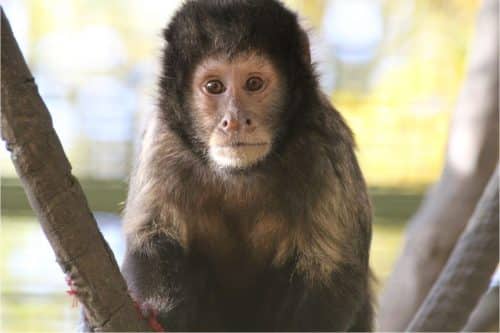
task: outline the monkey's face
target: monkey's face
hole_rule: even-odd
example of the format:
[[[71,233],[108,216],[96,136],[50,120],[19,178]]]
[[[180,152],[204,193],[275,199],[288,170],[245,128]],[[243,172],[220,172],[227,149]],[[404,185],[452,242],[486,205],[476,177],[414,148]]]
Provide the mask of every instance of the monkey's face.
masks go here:
[[[220,56],[208,57],[196,67],[193,76],[190,102],[193,115],[193,124],[198,139],[202,141],[208,149],[208,156],[215,165],[222,168],[237,169],[245,169],[264,159],[270,152],[273,144],[274,134],[279,124],[279,119],[282,112],[284,96],[283,81],[275,67],[266,57],[255,54],[243,54],[230,59]]]

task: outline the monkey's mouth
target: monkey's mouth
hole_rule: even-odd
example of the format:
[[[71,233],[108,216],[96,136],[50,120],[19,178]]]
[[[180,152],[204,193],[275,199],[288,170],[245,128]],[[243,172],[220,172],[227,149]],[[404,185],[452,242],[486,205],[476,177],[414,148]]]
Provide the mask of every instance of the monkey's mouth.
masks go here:
[[[268,145],[268,143],[262,142],[251,143],[249,142],[232,142],[234,143],[230,143],[218,145],[218,147],[223,148],[233,148],[244,147],[249,146],[247,147],[260,146],[264,146]]]
[[[220,167],[237,168],[245,168],[257,163],[261,160],[263,160],[270,150],[270,144],[263,142],[242,142],[238,141],[238,142],[223,143],[221,144],[210,146],[209,151],[210,158]]]

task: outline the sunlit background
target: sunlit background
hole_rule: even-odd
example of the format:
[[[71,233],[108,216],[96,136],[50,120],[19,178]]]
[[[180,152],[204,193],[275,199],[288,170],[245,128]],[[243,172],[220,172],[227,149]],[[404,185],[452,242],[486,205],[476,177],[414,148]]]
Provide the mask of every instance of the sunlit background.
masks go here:
[[[375,207],[374,237],[371,263],[382,285],[401,247],[404,225],[418,206],[424,190],[440,176],[450,117],[463,79],[469,44],[479,0],[290,0],[285,2],[300,13],[312,36],[313,53],[324,90],[343,114],[355,133],[358,145],[358,157],[369,185]],[[155,106],[158,59],[162,46],[161,31],[181,1],[151,0],[0,0],[51,114],[57,131],[76,174],[82,184],[106,238],[120,261],[123,254],[119,215],[126,192],[126,181],[138,147],[140,134],[148,114]],[[46,240],[27,203],[6,150],[0,149],[2,226],[0,247],[1,331],[71,331],[77,328],[78,309],[67,294],[64,277]]]

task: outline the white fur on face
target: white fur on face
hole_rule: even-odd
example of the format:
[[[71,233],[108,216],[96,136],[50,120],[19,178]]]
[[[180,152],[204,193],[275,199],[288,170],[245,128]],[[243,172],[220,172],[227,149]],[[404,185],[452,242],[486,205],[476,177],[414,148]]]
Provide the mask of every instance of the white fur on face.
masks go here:
[[[264,159],[269,152],[270,148],[270,144],[256,144],[252,145],[226,146],[210,145],[209,151],[209,155],[212,161],[218,166],[222,168],[228,168],[243,169],[251,166]]]

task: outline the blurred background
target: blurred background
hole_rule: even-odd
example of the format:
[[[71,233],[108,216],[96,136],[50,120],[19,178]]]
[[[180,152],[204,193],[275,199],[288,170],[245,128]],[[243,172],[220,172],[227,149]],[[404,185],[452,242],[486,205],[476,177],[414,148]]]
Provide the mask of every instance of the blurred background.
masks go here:
[[[417,208],[427,187],[439,178],[443,164],[450,119],[464,76],[470,42],[480,0],[289,0],[284,2],[301,14],[311,32],[313,53],[324,90],[352,127],[358,144],[358,157],[369,185],[375,209],[372,265],[382,287],[401,248],[405,224]],[[140,134],[148,114],[155,106],[158,60],[163,45],[161,31],[181,1],[173,0],[0,0],[53,119],[54,125],[104,234],[120,262],[123,254],[119,216],[126,193],[128,175],[140,142]],[[1,240],[0,245],[1,331],[69,331],[77,328],[78,309],[67,294],[64,277],[46,240],[28,204],[6,149],[0,149],[1,185]]]

